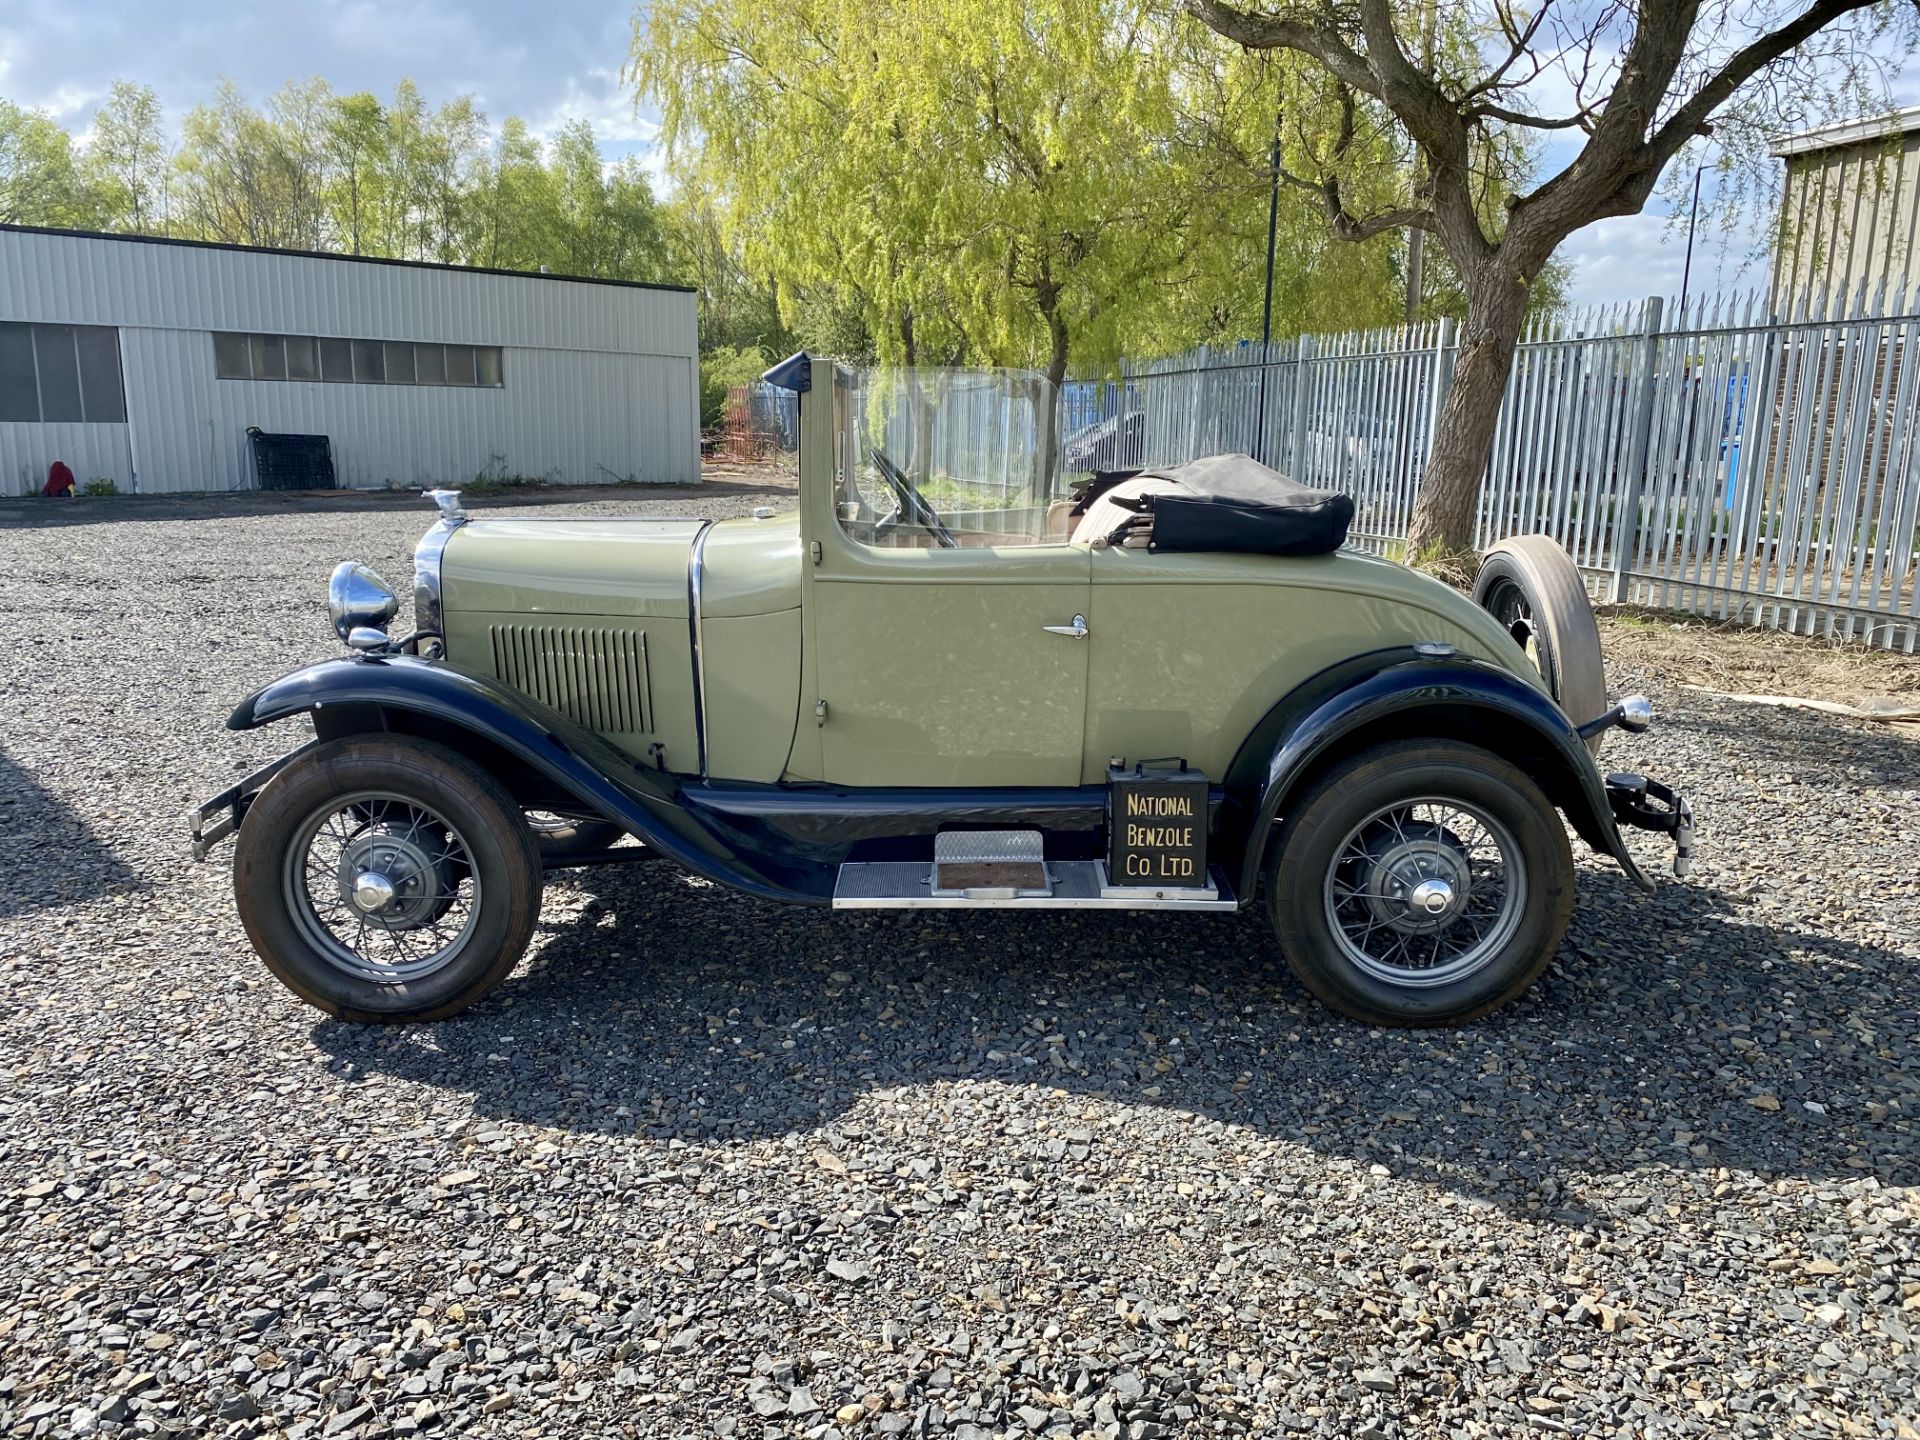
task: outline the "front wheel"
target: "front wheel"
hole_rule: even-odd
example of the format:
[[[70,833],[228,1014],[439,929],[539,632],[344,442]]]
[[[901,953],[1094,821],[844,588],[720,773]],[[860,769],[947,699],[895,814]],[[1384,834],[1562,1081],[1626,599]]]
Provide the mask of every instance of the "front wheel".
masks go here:
[[[541,856],[533,835],[511,797],[489,773],[450,749],[429,742],[383,735],[343,738],[309,750],[274,777],[248,809],[237,838],[234,877],[239,914],[251,942],[275,976],[305,1001],[334,1016],[361,1022],[433,1020],[456,1014],[477,1002],[510,972],[532,938],[541,900]]]
[[[1564,827],[1549,800],[1526,774],[1483,749],[1449,742],[1398,742],[1362,754],[1323,776],[1286,819],[1268,875],[1269,914],[1289,963],[1309,989],[1340,1013],[1371,1024],[1409,1026],[1454,1025],[1485,1015],[1521,995],[1548,966],[1569,923],[1573,895],[1572,858]]]

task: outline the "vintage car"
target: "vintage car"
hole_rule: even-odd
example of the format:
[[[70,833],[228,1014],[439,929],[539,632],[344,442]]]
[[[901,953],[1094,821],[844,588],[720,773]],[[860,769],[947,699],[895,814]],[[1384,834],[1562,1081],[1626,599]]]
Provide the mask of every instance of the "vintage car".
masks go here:
[[[242,731],[306,715],[315,738],[189,814],[196,856],[237,831],[233,884],[246,933],[273,974],[319,1009],[357,1021],[432,1020],[470,1007],[510,973],[534,934],[546,869],[658,859],[764,899],[836,907],[1231,911],[1261,905],[1298,977],[1331,1007],[1370,1024],[1446,1024],[1483,1015],[1522,993],[1551,961],[1569,923],[1576,878],[1566,827],[1651,889],[1622,840],[1621,824],[1668,833],[1682,874],[1693,843],[1689,808],[1671,790],[1633,774],[1603,775],[1594,755],[1609,729],[1645,730],[1646,700],[1606,701],[1595,622],[1579,574],[1555,544],[1530,536],[1491,551],[1474,600],[1408,568],[1342,545],[1353,508],[1344,495],[1297,486],[1245,457],[1217,457],[1169,470],[1091,476],[1062,495],[1045,415],[1054,402],[1034,377],[858,372],[800,354],[768,374],[798,397],[798,512],[737,518],[468,518],[452,491],[416,551],[412,633],[394,635],[395,593],[360,564],[342,563],[330,584],[330,618],[348,653],[288,674],[240,702],[227,724]]]

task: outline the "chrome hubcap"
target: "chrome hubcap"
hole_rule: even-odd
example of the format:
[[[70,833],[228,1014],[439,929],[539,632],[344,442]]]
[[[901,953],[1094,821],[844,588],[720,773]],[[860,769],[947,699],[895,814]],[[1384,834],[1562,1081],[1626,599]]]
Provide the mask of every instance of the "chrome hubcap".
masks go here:
[[[1444,879],[1429,879],[1421,882],[1410,890],[1408,898],[1410,907],[1415,913],[1436,919],[1447,915],[1456,905],[1455,891]]]
[[[1513,936],[1524,910],[1526,876],[1517,845],[1503,825],[1486,812],[1457,800],[1433,798],[1402,802],[1376,810],[1350,832],[1335,857],[1324,886],[1326,915],[1333,938],[1352,964],[1371,976],[1397,985],[1423,987],[1454,983],[1493,961]]]
[[[1400,933],[1428,934],[1453,922],[1472,889],[1472,875],[1459,839],[1443,827],[1427,823],[1403,823],[1398,829],[1378,824],[1361,846],[1365,862],[1363,889],[1372,918]]]
[[[385,876],[373,871],[367,871],[356,877],[352,885],[350,900],[359,910],[370,914],[378,912],[394,902],[397,893],[395,885]]]

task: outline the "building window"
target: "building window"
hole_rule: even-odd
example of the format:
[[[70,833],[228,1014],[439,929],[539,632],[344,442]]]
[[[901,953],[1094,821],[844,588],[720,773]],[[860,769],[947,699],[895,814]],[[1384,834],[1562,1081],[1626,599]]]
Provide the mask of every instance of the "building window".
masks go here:
[[[215,332],[213,338],[216,374],[221,379],[317,381],[343,383],[498,388],[502,386],[502,347],[382,340]],[[7,352],[0,340],[0,388],[6,385]],[[114,363],[116,384],[118,375],[116,350]]]
[[[111,327],[28,324],[21,322],[0,322],[0,421],[125,423],[126,415],[117,330]]]

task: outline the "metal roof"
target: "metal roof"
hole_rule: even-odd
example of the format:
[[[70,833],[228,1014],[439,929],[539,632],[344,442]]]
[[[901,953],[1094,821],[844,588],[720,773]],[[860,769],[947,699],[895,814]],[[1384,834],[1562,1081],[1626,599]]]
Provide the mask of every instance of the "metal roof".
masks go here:
[[[389,266],[465,274],[504,276],[537,281],[550,281],[685,293],[695,293],[691,286],[453,264],[448,263],[247,245],[167,237],[0,223],[0,231],[147,245],[170,246],[217,251],[335,261],[353,264]]]
[[[1834,149],[1893,138],[1920,130],[1920,105],[1891,111],[1884,114],[1847,120],[1775,138],[1770,144],[1770,153],[1776,157],[1784,157]]]

